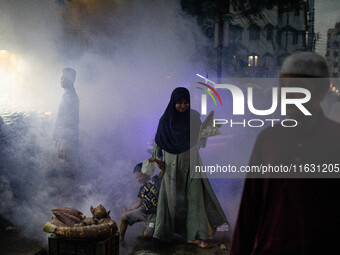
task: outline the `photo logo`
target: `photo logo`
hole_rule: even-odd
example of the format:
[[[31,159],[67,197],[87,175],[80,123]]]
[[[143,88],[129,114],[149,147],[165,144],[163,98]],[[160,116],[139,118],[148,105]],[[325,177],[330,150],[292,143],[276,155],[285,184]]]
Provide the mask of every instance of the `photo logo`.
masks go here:
[[[272,91],[266,97],[270,100],[271,98],[271,104],[264,107],[266,109],[260,109],[254,106],[254,96],[253,87],[250,86],[243,90],[238,86],[231,84],[218,84],[200,75],[196,75],[205,80],[205,82],[196,82],[206,87],[207,88],[195,87],[206,93],[201,95],[201,115],[207,115],[208,109],[207,98],[207,94],[211,97],[216,107],[217,103],[213,94],[217,96],[221,106],[223,106],[221,96],[220,98],[221,91],[227,91],[231,94],[232,100],[232,112],[233,116],[245,116],[245,108],[247,107],[250,113],[256,116],[269,116],[275,113],[276,116],[278,116],[277,110],[280,104],[280,116],[287,116],[287,109],[293,106],[305,116],[312,116],[311,112],[303,105],[311,100],[311,94],[308,89],[300,87],[276,87],[268,88]],[[266,122],[270,122],[271,126],[280,121],[282,126],[287,127],[294,127],[298,125],[298,122],[294,119],[286,119],[282,120],[278,119],[253,119],[247,120],[245,119],[241,122],[236,122],[231,119],[230,120],[219,118],[221,119],[214,119],[214,127],[215,125],[231,124],[231,126],[238,124],[251,127],[260,127],[264,126]],[[213,85],[207,85],[208,81]],[[220,95],[216,90],[220,89]],[[261,98],[257,98],[258,102]]]
[[[281,115],[286,115],[286,109],[288,104],[294,105],[305,115],[311,115],[311,113],[302,105],[307,102],[311,99],[311,95],[310,91],[304,88],[294,87],[282,87],[281,90]],[[238,87],[234,85],[230,84],[215,84],[216,88],[226,89],[230,91],[232,95],[233,101],[233,115],[245,115],[245,97],[243,91]],[[247,104],[249,111],[255,115],[263,116],[273,114],[277,108],[278,104],[278,88],[276,87],[272,88],[272,104],[270,108],[265,110],[255,109],[253,102],[253,88],[249,87],[247,90]],[[305,95],[300,98],[287,98],[288,93]],[[202,100],[202,109],[206,108],[206,101]],[[202,115],[207,113],[202,112]]]
[[[208,88],[214,92],[214,93],[217,97],[222,107],[222,102],[220,97],[216,90],[211,86],[205,83],[199,82],[198,83],[200,84],[207,87]],[[211,92],[206,89],[199,87],[196,88],[199,89],[207,93],[213,100],[215,104],[216,105],[217,105],[216,101],[214,97],[211,93]]]

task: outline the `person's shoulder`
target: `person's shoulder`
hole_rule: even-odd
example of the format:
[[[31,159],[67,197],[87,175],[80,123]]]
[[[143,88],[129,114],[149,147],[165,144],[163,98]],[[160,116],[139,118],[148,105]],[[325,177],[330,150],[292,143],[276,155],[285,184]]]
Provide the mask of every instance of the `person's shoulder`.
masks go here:
[[[68,91],[64,94],[64,96],[63,97],[65,101],[66,102],[72,104],[70,103],[75,104],[79,104],[79,99],[77,94],[75,90],[76,89],[72,89]]]
[[[201,123],[201,116],[199,112],[195,110],[191,109],[190,110],[190,120],[194,122],[191,123]]]
[[[190,113],[192,116],[196,116],[200,117],[201,116],[199,112],[193,109],[190,109]]]
[[[285,133],[286,132],[285,128],[278,124],[277,124],[272,127],[268,127],[262,130],[259,134],[257,139],[259,140],[264,139],[272,138],[277,137]]]
[[[339,133],[340,127],[340,123],[337,122],[327,118],[325,118],[324,123],[324,132],[328,132],[326,133],[334,139],[340,140],[340,131]]]
[[[340,123],[337,122],[328,118],[325,118],[325,122],[329,128],[334,129],[339,129],[340,125]]]
[[[156,184],[159,184],[161,182],[162,178],[161,176],[156,175],[151,178]]]
[[[157,175],[153,175],[155,176],[151,177],[151,180],[156,181],[160,179],[161,179],[161,177]]]
[[[145,182],[144,184],[140,186],[139,191],[139,193],[143,190],[146,184]]]
[[[138,193],[138,195],[141,195],[143,190],[144,190],[144,189],[146,185],[146,183],[144,183],[144,184],[140,186]]]
[[[64,96],[65,95],[68,97],[78,97],[77,94],[77,93],[74,87],[69,89],[65,92]]]
[[[70,95],[72,97],[78,100],[78,96],[76,90],[74,89],[72,89]]]

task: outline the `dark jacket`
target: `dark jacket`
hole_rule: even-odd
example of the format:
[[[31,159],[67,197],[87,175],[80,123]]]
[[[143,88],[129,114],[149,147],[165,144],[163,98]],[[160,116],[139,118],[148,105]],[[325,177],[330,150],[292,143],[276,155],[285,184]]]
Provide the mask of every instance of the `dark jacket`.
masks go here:
[[[241,203],[230,254],[234,255],[249,254],[256,255],[261,254],[286,255],[299,254],[333,254],[338,248],[338,243],[340,239],[340,178],[325,178],[321,179],[313,178],[308,179],[304,178],[294,179],[286,178],[272,179],[252,179],[248,178],[245,183]],[[326,118],[320,113],[312,127],[306,128],[286,128],[279,126],[266,129],[259,135],[251,156],[250,165],[270,164],[275,165],[286,165],[323,164],[335,166],[340,163],[339,147],[340,143],[340,125]]]

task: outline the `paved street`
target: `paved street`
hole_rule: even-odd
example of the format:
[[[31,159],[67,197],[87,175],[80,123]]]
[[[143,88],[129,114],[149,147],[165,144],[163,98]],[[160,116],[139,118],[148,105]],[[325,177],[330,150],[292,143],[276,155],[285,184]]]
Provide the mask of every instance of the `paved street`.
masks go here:
[[[174,240],[173,243],[169,244],[156,241],[157,240],[146,241],[142,238],[138,238],[132,241],[128,241],[125,247],[120,246],[120,254],[127,255],[134,255],[132,254],[141,255],[168,255],[177,254],[186,255],[193,254],[202,255],[206,254],[223,255],[229,255],[230,242],[228,240],[228,232],[217,232],[212,241],[213,247],[209,249],[203,249],[196,246],[187,244],[186,241],[177,236]],[[220,249],[225,247],[221,246],[220,247],[221,243],[226,244],[227,249]]]
[[[18,227],[14,226],[9,222],[0,217],[0,254],[3,255],[42,255],[46,254],[44,244],[36,240],[23,237],[20,233],[20,229]]]

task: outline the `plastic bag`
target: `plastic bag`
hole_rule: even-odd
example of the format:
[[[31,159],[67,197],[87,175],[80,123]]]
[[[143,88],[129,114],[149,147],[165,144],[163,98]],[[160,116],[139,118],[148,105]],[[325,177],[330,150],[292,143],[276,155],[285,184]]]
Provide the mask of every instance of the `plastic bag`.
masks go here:
[[[142,162],[142,166],[141,173],[145,174],[149,176],[151,176],[154,172],[155,169],[157,165],[156,162],[149,162],[149,160],[145,160]]]

